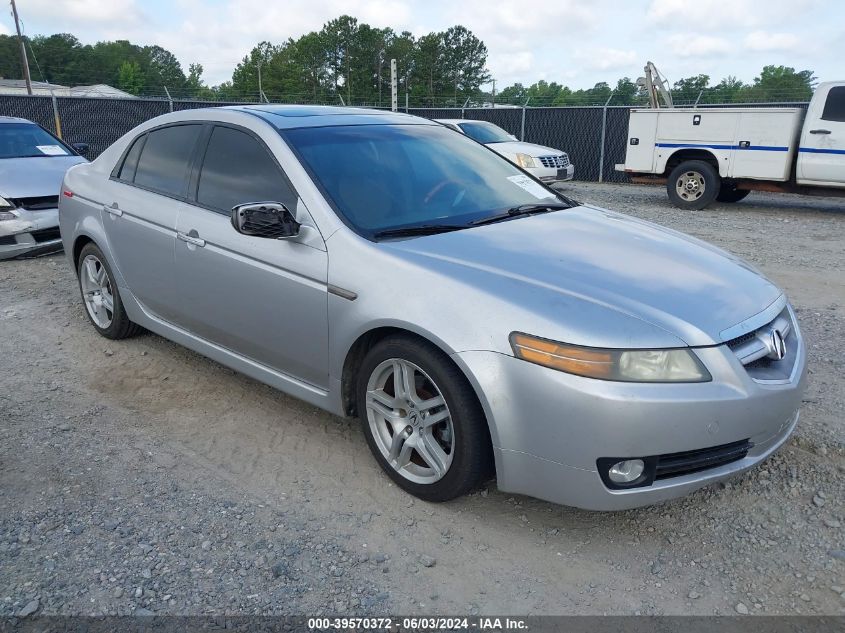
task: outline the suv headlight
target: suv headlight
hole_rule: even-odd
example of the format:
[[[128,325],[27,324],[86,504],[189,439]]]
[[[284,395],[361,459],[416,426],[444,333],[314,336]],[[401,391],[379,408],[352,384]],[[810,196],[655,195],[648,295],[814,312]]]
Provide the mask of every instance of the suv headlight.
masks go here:
[[[535,160],[532,156],[522,153],[518,153],[516,156],[516,161],[519,166],[523,168],[534,168],[538,166]]]
[[[624,350],[595,348],[569,345],[514,332],[509,338],[514,354],[518,358],[553,369],[581,376],[605,380],[627,382],[706,382],[713,379],[696,355],[689,349]]]

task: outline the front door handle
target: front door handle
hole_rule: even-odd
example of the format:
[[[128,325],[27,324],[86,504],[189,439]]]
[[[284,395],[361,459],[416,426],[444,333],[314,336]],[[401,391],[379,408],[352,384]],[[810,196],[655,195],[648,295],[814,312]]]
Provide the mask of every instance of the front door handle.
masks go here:
[[[181,232],[177,232],[177,238],[180,240],[192,245],[200,247],[204,247],[207,242],[203,239],[186,234]]]
[[[810,131],[811,134],[830,134],[831,132],[830,130],[824,129],[815,129]]]
[[[123,212],[119,207],[116,202],[111,205],[112,206],[104,205],[103,208],[105,211],[114,216],[118,217],[122,216]]]

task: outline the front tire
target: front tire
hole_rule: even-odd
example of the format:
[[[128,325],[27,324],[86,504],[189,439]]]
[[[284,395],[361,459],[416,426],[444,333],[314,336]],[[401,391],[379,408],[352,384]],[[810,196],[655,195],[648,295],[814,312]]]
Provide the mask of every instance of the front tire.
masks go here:
[[[114,277],[103,252],[91,241],[83,247],[77,261],[77,274],[83,301],[89,320],[100,335],[113,340],[117,340],[133,336],[140,331],[140,326],[130,321],[124,309]]]
[[[708,162],[698,160],[684,161],[674,168],[670,174],[667,183],[667,192],[670,200],[674,206],[687,210],[696,210],[704,208],[715,200],[721,188],[721,179],[715,168]]]
[[[405,491],[426,501],[443,502],[465,494],[484,481],[492,472],[492,449],[485,417],[472,388],[464,375],[440,350],[424,341],[407,336],[391,336],[377,343],[367,354],[358,373],[357,395],[358,409],[367,442],[377,461],[390,478]]]

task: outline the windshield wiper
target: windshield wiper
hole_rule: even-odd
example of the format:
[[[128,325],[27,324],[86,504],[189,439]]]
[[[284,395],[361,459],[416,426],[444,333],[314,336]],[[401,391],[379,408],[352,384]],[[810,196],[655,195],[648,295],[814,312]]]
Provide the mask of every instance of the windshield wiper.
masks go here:
[[[469,224],[475,226],[489,224],[504,221],[516,217],[548,212],[557,210],[570,209],[572,205],[561,203],[551,202],[553,203],[546,203],[526,204],[510,208],[506,212],[483,218],[471,221]]]
[[[444,224],[426,224],[406,227],[399,227],[377,231],[374,235],[374,238],[430,235],[463,229],[467,226]]]

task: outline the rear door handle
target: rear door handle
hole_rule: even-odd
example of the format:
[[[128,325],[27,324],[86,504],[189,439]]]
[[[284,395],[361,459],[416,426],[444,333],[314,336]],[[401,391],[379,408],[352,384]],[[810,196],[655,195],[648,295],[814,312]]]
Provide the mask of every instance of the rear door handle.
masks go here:
[[[110,206],[106,205],[102,206],[105,211],[114,216],[119,217],[123,215],[123,211],[118,207],[117,203],[114,203]]]
[[[824,129],[815,129],[810,131],[811,134],[830,134],[831,132],[830,130]]]
[[[204,247],[206,243],[205,240],[198,237],[191,236],[187,234],[181,232],[177,232],[177,238],[182,241],[200,247]]]

